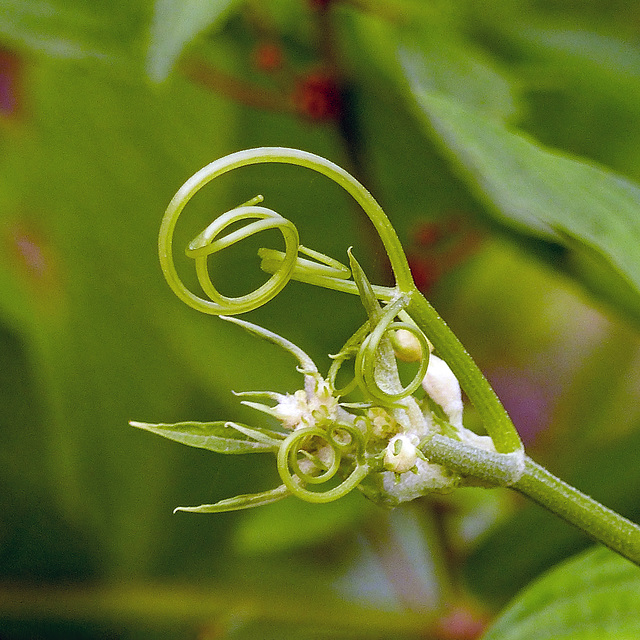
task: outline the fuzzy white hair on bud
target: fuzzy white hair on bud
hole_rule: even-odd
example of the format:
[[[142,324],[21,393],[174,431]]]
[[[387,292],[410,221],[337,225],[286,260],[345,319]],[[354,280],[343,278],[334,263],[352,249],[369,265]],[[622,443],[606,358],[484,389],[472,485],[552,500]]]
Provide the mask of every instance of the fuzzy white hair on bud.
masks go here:
[[[429,363],[425,377],[422,383],[423,388],[427,393],[436,403],[442,407],[452,425],[458,429],[462,428],[463,405],[460,384],[448,365],[445,361],[432,354]]]
[[[384,461],[385,469],[397,473],[404,473],[410,470],[415,466],[418,459],[418,449],[417,451],[418,438],[414,435],[405,435],[401,434],[393,437],[389,442],[385,450]]]

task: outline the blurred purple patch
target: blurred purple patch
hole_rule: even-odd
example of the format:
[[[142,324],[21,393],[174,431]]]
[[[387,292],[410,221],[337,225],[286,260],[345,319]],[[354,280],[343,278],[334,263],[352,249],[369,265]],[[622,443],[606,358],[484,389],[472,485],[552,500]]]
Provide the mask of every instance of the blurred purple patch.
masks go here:
[[[36,276],[42,278],[45,274],[47,267],[47,261],[45,257],[41,246],[22,230],[15,230],[13,238],[17,252],[21,259],[26,269]]]
[[[0,49],[0,116],[10,117],[14,117],[18,115],[21,101],[20,97],[21,63],[17,55],[4,49]]]
[[[535,441],[537,435],[549,426],[555,402],[553,390],[549,382],[532,372],[514,367],[497,367],[487,372],[487,376],[513,421],[525,445],[532,445]]]
[[[0,257],[8,257],[8,265],[13,273],[23,284],[26,290],[32,294],[32,298],[39,306],[41,310],[45,309],[51,312],[60,312],[64,307],[65,298],[60,266],[57,253],[48,238],[47,233],[36,225],[24,219],[8,226],[0,240]]]

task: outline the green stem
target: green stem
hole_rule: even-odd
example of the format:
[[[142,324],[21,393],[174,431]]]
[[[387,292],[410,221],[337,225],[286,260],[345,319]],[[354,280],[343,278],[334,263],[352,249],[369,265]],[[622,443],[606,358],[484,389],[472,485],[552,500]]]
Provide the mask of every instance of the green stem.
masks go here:
[[[527,457],[525,461],[525,471],[522,478],[510,486],[582,530],[593,538],[640,566],[640,527],[564,482]]]
[[[473,479],[490,486],[506,486],[521,493],[580,529],[588,535],[640,566],[640,527],[559,479],[529,458],[515,453],[506,455],[480,449],[440,435],[435,435],[420,445],[420,449],[430,462],[442,465],[466,478]]]
[[[506,454],[498,453],[480,448],[449,437],[438,434],[434,434],[420,444],[419,448],[430,462],[442,465],[464,477],[473,479],[487,486],[512,486],[522,477],[525,466],[524,462],[525,456],[523,451],[518,451]]]
[[[414,291],[406,310],[419,327],[428,337],[441,357],[445,360],[459,381],[461,386],[479,413],[488,432],[494,442],[496,449],[499,453],[511,453],[522,449],[522,443],[508,414],[491,386],[462,344],[437,312],[419,292]]]

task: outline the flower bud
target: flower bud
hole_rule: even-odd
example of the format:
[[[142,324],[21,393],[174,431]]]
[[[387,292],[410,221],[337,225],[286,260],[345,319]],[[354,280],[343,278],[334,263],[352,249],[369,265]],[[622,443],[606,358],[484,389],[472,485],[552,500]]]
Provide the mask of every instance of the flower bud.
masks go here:
[[[403,473],[412,469],[415,465],[418,458],[418,452],[416,445],[418,440],[416,436],[396,435],[389,442],[385,450],[384,461],[385,469],[398,473]]]

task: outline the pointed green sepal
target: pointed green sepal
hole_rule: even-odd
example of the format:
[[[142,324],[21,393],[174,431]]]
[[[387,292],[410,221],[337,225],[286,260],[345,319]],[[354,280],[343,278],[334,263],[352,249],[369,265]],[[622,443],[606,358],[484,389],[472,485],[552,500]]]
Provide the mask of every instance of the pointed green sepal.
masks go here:
[[[206,449],[217,453],[232,454],[259,453],[277,451],[280,443],[279,434],[270,430],[255,428],[223,421],[209,422],[195,422],[191,421],[172,424],[153,424],[131,421],[131,426],[152,432],[174,441],[194,447]]]
[[[362,303],[372,324],[376,324],[382,314],[382,310],[373,288],[364,271],[353,255],[350,247],[348,253],[353,280],[357,286]]]
[[[231,498],[225,499],[213,504],[208,504],[191,507],[178,507],[174,509],[174,513],[181,511],[195,513],[218,513],[246,509],[270,504],[291,495],[285,485],[281,485],[275,489],[255,494],[244,494]]]
[[[236,422],[226,422],[227,426],[232,428],[259,443],[265,444],[266,445],[273,450],[277,449],[285,438],[287,434],[263,428],[250,427]]]
[[[244,320],[231,316],[222,316],[221,314],[220,318],[226,321],[239,325],[249,332],[277,345],[283,348],[295,357],[300,364],[300,370],[303,374],[310,375],[318,375],[318,370],[314,362],[304,351],[288,340],[264,328]]]

